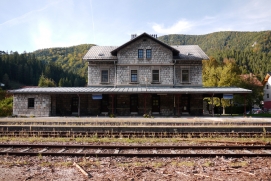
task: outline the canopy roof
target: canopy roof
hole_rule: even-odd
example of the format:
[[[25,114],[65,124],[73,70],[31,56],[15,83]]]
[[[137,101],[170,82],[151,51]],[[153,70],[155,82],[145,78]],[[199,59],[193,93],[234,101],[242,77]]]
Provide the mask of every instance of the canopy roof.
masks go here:
[[[180,94],[219,94],[224,93],[228,94],[245,93],[252,93],[252,91],[251,90],[235,87],[193,87],[177,88],[167,87],[169,88],[151,87],[123,87],[125,88],[117,87],[118,88],[110,87],[103,88],[99,87],[45,87],[41,87],[37,88],[24,88],[15,90],[11,90],[8,92],[15,94],[93,94],[97,93],[104,94],[128,94],[143,93],[147,93]]]

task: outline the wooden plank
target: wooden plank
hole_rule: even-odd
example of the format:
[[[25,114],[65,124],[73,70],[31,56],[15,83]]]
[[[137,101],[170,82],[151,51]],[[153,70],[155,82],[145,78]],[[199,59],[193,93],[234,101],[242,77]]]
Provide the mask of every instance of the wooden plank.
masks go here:
[[[89,174],[80,166],[76,163],[74,161],[73,165],[77,167],[85,176],[89,177]]]
[[[32,148],[26,148],[26,149],[19,151],[21,152],[25,152],[31,149]]]
[[[39,151],[39,153],[40,153],[44,152],[48,150],[49,149],[45,148]]]
[[[254,154],[254,153],[248,150],[244,150],[244,152],[250,154]]]
[[[197,153],[193,150],[190,150],[191,155],[192,154],[196,154]]]
[[[229,153],[232,154],[236,154],[236,153],[230,150],[225,150]]]
[[[67,149],[65,148],[64,148],[60,150],[56,153],[61,153],[65,151]]]
[[[7,152],[13,149],[11,148],[7,148],[7,149],[0,152]]]
[[[267,150],[261,150],[266,153],[271,154],[271,151]]]
[[[81,149],[76,152],[76,153],[80,153],[85,149]]]
[[[97,149],[99,150],[96,150],[95,154],[96,152],[96,154],[101,153],[102,150],[101,149]]]

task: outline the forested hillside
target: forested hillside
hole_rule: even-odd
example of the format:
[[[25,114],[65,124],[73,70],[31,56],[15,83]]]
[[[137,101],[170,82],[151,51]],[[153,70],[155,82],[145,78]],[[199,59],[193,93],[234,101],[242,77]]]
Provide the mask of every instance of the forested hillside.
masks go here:
[[[243,74],[248,73],[252,73],[258,76],[261,81],[266,73],[271,71],[271,31],[253,32],[240,32],[228,31],[226,32],[219,32],[203,35],[167,35],[159,37],[158,39],[170,45],[199,45],[206,53],[209,57],[213,56],[216,60],[221,62],[224,58],[231,59],[229,58],[235,59],[236,63],[240,68]]]
[[[82,60],[83,57],[90,48],[90,47],[94,45],[91,44],[84,44],[80,45],[68,47],[49,48],[45,49],[37,50],[33,52],[38,60],[42,61],[43,62],[53,62],[55,63],[64,70],[71,73],[81,75],[79,76],[87,78],[87,63]]]
[[[0,81],[5,84],[5,89],[19,88],[23,86],[37,86],[41,75],[43,75],[48,78],[53,80],[57,86],[62,86],[66,87],[71,86],[86,86],[86,80],[84,76],[81,76],[75,73],[64,70],[62,66],[52,61],[47,61],[43,60],[43,61],[37,59],[34,53],[24,53],[20,54],[17,52],[11,52],[9,53],[1,51],[0,56]]]

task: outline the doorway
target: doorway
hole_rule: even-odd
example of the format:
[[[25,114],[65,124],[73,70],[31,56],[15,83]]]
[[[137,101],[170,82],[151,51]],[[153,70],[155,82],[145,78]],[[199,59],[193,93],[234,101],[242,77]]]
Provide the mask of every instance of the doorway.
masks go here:
[[[131,95],[130,96],[130,112],[135,114],[138,113],[138,95],[137,94],[133,94]]]
[[[152,114],[159,114],[160,112],[160,96],[158,95],[152,95]]]

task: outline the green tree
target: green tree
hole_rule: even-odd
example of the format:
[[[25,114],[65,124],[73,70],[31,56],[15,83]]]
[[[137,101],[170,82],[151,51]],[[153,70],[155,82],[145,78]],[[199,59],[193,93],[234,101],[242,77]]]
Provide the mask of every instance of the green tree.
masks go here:
[[[236,86],[239,84],[240,80],[240,74],[241,72],[234,59],[228,59],[226,58],[221,62],[216,61],[216,59],[210,56],[210,60],[204,60],[203,63],[203,85],[206,87],[227,87]],[[230,106],[230,100],[221,99],[217,97],[213,97],[213,99],[210,95],[210,97],[205,97],[204,100],[208,102],[207,103],[211,105],[212,109],[212,111],[214,106],[222,106],[223,108],[223,113],[225,113],[225,108],[229,106]]]
[[[56,85],[54,81],[53,80],[46,77],[42,74],[40,77],[38,85],[40,87],[56,87]]]

